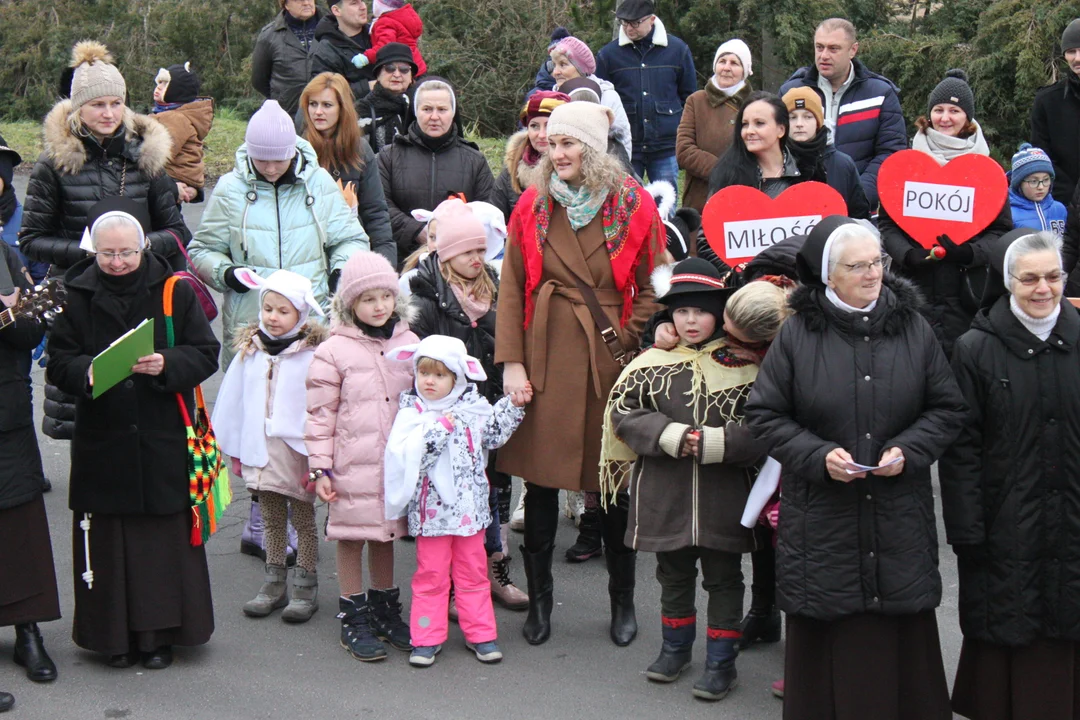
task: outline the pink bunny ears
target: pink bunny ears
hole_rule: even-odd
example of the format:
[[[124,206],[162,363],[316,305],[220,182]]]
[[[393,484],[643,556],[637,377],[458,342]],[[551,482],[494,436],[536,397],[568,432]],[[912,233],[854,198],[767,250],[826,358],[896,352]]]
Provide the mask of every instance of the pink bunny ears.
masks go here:
[[[479,360],[469,355],[463,342],[459,339],[440,335],[432,335],[417,343],[398,347],[388,352],[387,356],[392,360],[412,362],[415,367],[421,356],[438,360],[444,364],[459,377],[479,382],[487,380],[487,376]]]

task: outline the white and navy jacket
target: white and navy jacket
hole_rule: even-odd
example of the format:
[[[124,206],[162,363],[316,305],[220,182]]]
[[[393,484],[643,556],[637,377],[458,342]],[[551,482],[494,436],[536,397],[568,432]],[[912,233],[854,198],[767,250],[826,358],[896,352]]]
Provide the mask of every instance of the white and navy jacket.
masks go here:
[[[865,193],[872,209],[878,206],[876,179],[880,164],[891,154],[908,147],[906,126],[898,96],[899,88],[888,79],[867,69],[859,60],[854,59],[854,74],[851,83],[841,97],[834,138],[835,149],[848,155],[855,161]],[[780,89],[781,95],[794,88],[809,87],[822,94],[818,86],[819,75],[816,67],[811,66],[798,69]]]

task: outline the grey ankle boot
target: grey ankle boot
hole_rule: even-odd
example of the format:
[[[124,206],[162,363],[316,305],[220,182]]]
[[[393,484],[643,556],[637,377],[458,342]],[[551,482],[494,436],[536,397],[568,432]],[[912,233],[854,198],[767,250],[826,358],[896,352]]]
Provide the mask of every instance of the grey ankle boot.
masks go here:
[[[247,602],[243,607],[244,615],[259,618],[269,616],[274,610],[284,607],[288,604],[288,598],[286,584],[287,568],[283,566],[266,564],[265,569],[264,582],[255,598]]]
[[[282,614],[282,620],[291,623],[302,623],[308,621],[318,608],[318,581],[316,571],[309,571],[298,566],[293,571],[291,599]]]

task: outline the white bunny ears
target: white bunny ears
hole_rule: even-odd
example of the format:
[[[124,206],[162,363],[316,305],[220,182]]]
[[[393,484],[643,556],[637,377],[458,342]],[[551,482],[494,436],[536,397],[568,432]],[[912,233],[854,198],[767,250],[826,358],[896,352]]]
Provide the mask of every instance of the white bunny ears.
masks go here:
[[[433,335],[424,339],[419,343],[397,347],[387,353],[388,359],[413,363],[414,369],[420,358],[425,357],[441,361],[458,377],[458,384],[463,384],[466,378],[478,382],[487,380],[487,376],[479,360],[469,355],[463,342],[456,338],[440,335]]]
[[[497,260],[503,254],[507,232],[505,219],[501,210],[489,203],[481,201],[472,201],[465,204],[484,225],[486,236],[486,246],[485,261]],[[433,211],[424,209],[415,209],[411,211],[412,217],[419,222],[427,224],[439,212],[439,208],[448,203],[460,203],[460,199],[452,198],[443,203]]]
[[[312,283],[308,278],[288,270],[276,270],[269,277],[264,279],[249,268],[237,268],[234,272],[235,277],[244,285],[254,290],[258,290],[261,298],[268,292],[274,292],[283,296],[291,302],[305,320],[308,312],[313,312],[320,316],[326,316],[314,295]]]

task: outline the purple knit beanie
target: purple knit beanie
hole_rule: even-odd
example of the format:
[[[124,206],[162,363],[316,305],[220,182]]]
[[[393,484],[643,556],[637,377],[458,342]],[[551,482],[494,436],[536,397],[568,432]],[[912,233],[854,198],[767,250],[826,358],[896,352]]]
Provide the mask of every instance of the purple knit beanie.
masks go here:
[[[276,100],[266,100],[260,108],[252,117],[247,125],[245,137],[248,155],[252,160],[271,161],[291,160],[296,155],[296,134],[293,119],[280,106]]]
[[[338,282],[337,295],[346,307],[351,307],[363,292],[372,289],[386,289],[396,296],[399,291],[398,276],[391,264],[381,255],[368,251],[356,251],[346,262]]]
[[[558,52],[565,55],[569,61],[578,71],[581,75],[587,77],[593,75],[596,69],[596,63],[594,55],[586,43],[576,37],[570,36],[557,41],[549,48],[549,52]]]

